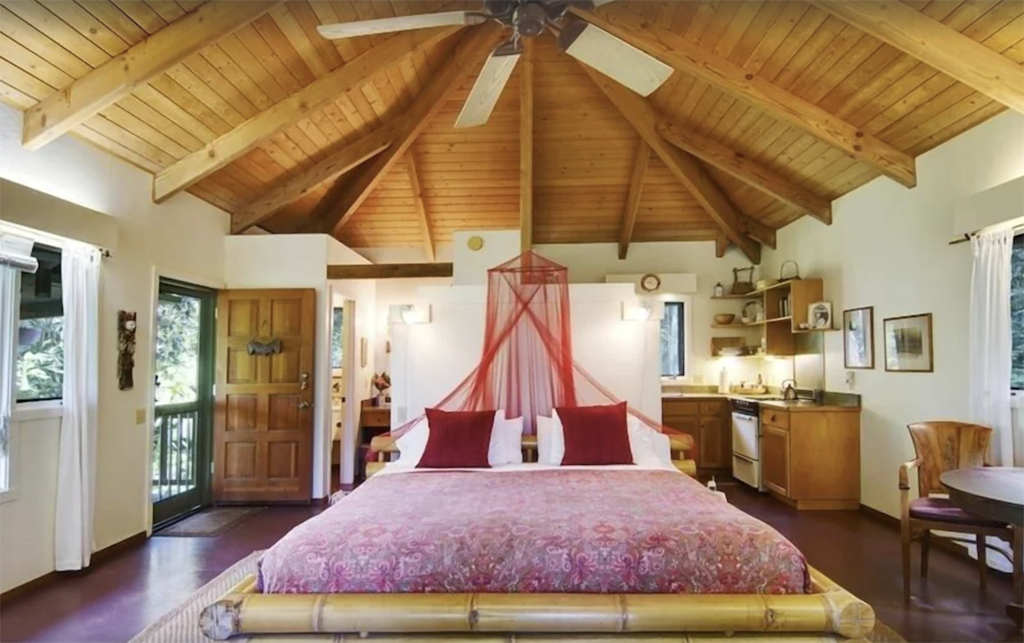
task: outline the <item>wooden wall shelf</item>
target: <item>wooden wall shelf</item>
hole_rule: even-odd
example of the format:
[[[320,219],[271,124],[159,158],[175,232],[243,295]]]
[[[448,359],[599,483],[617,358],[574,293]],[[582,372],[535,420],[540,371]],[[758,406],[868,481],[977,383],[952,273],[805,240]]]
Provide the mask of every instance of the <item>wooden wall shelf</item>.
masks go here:
[[[783,317],[775,317],[748,324],[740,322],[728,325],[712,325],[712,328],[734,330],[756,328],[761,330],[767,355],[778,356],[791,356],[795,354],[795,334],[823,332],[827,329],[801,329],[799,325],[808,323],[808,306],[823,299],[823,283],[821,279],[795,279],[775,284],[743,295],[724,295],[711,298],[717,300],[761,301],[765,315],[778,314],[781,302],[788,298],[790,302],[790,315]]]

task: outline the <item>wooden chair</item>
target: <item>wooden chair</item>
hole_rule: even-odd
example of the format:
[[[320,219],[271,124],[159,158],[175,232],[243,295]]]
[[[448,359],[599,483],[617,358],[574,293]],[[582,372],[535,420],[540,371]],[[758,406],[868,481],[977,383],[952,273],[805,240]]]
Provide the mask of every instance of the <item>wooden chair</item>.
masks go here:
[[[954,422],[924,422],[908,425],[917,455],[914,460],[901,465],[899,472],[899,485],[901,496],[902,555],[905,603],[910,601],[911,566],[910,553],[912,539],[921,538],[921,577],[927,578],[930,537],[931,530],[974,534],[977,542],[979,576],[982,589],[986,588],[988,535],[1012,544],[1015,562],[1023,555],[1015,541],[1012,528],[1005,524],[972,515],[964,511],[945,498],[935,497],[931,495],[948,493],[940,481],[941,473],[955,469],[987,466],[987,458],[992,429],[977,425]],[[919,468],[918,477],[919,498],[910,500],[909,471]],[[1014,562],[1015,578],[1020,572],[1020,565]]]

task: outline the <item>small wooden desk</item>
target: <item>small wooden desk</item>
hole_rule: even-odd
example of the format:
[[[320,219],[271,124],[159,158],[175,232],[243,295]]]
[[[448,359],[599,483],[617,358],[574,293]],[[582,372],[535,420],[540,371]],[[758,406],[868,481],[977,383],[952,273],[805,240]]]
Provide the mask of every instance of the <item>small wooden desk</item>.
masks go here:
[[[978,467],[948,471],[940,476],[941,483],[949,490],[950,500],[965,511],[986,518],[1006,523],[1013,526],[1015,545],[1019,545],[1024,537],[1024,468],[1000,467]],[[1006,607],[1007,614],[1020,626],[1024,623],[1024,584],[1020,574],[1014,574],[1014,602]],[[1023,560],[1014,560],[1013,564],[1018,570],[1024,564]],[[1018,546],[1014,546],[1016,552],[1022,549]]]

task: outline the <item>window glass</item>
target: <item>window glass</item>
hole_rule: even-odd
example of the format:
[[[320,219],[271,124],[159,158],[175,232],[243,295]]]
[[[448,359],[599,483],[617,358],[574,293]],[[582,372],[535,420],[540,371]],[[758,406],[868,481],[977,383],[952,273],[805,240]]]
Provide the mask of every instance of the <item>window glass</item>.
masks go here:
[[[332,369],[343,369],[343,316],[344,309],[340,307],[333,308],[332,336],[331,345],[331,351]]]
[[[21,273],[19,343],[17,367],[17,402],[25,402],[60,399],[62,395],[64,364],[63,337],[63,314],[61,280],[61,254],[59,249],[36,244],[31,252],[39,264],[36,274]]]
[[[156,391],[156,404],[161,405],[187,403],[198,399],[200,324],[200,299],[166,292],[160,292],[157,310],[156,357],[157,384]]]
[[[662,320],[660,333],[662,376],[669,377],[679,377],[685,375],[685,331],[684,304],[680,302],[670,302],[665,304],[664,316]]]
[[[1016,390],[1024,390],[1024,234],[1020,234],[1015,237],[1012,254],[1011,298],[1012,356],[1011,387]]]

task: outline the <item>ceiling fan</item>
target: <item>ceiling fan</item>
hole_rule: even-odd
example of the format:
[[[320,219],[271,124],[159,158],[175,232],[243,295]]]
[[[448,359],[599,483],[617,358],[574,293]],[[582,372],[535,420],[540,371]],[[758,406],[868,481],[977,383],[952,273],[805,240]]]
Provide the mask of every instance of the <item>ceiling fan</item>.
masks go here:
[[[672,68],[604,30],[582,20],[573,20],[563,26],[562,22],[571,6],[592,9],[614,0],[483,0],[483,11],[454,11],[324,25],[318,27],[319,34],[328,39],[339,39],[424,28],[458,25],[476,25],[492,19],[512,30],[512,36],[492,52],[480,73],[455,124],[456,129],[482,125],[487,122],[521,55],[523,38],[535,38],[549,30],[556,33],[560,48],[568,54],[643,96],[649,96],[672,75]]]

